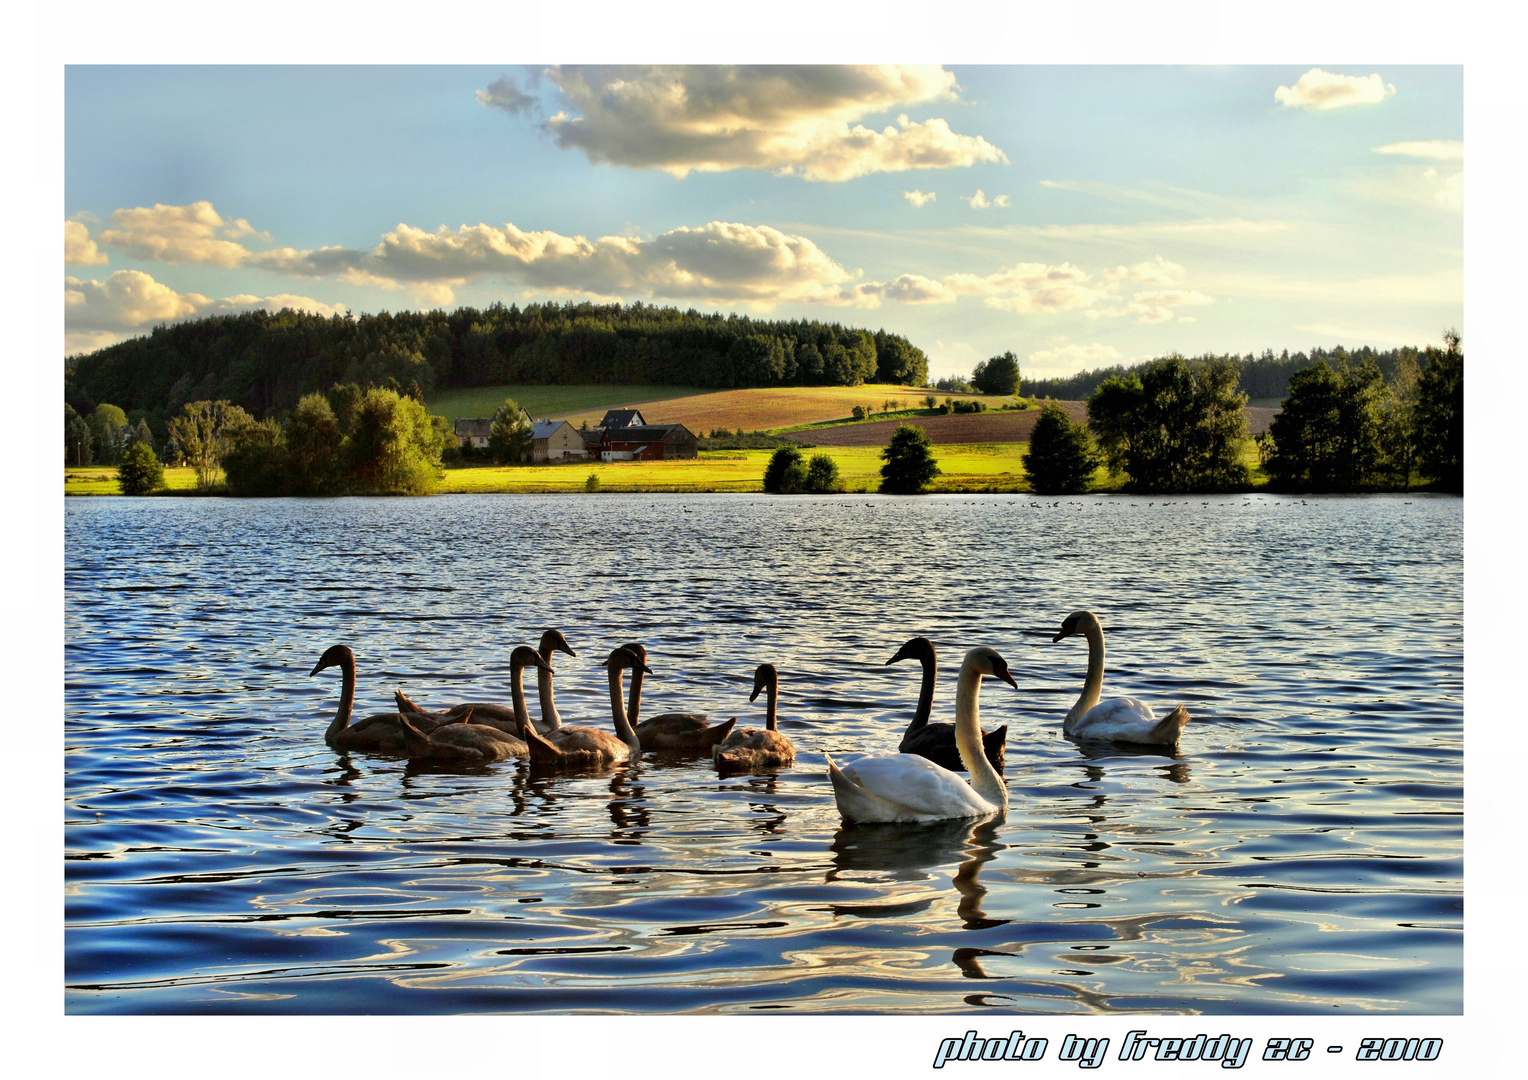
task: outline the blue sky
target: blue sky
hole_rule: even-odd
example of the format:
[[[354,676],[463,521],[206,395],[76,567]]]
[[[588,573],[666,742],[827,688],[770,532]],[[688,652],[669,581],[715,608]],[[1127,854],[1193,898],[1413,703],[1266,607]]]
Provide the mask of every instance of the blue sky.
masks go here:
[[[69,66],[65,73],[66,352],[97,347],[175,319],[279,304],[353,312],[589,298],[839,321],[902,333],[928,353],[934,375],[967,373],[978,360],[1011,348],[1027,374],[1050,375],[1165,354],[1435,342],[1463,319],[1463,68],[1329,63],[1268,66],[621,67],[471,66]]]

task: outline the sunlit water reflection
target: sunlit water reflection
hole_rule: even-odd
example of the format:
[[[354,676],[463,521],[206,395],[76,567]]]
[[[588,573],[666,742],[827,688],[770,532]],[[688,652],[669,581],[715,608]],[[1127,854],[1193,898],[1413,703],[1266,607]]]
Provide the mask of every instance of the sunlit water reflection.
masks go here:
[[[1340,498],[757,497],[636,495],[284,501],[70,499],[66,503],[66,1005],[73,1012],[845,1011],[1208,1012],[1460,1012],[1462,1000],[1462,501],[1421,496]],[[388,709],[394,685],[425,703],[505,699],[510,651],[558,626],[580,655],[555,659],[563,718],[609,724],[602,657],[620,641],[643,640],[650,652],[644,711],[685,707],[761,725],[763,704],[747,702],[755,664],[780,667],[782,728],[799,748],[793,770],[719,780],[704,760],[651,760],[596,776],[539,776],[518,762],[456,771],[328,750],[321,737],[338,697],[337,672],[307,677],[323,648],[344,641],[358,656],[357,715]],[[835,810],[822,756],[894,750],[918,693],[917,665],[882,663],[913,634],[929,635],[942,651],[936,719],[950,719],[955,671],[965,648],[991,644],[1010,661],[1021,692],[989,680],[981,693],[985,724],[1009,724],[1006,821],[846,828]],[[1176,756],[1075,745],[1059,735],[1060,718],[1081,687],[1086,645],[1049,640],[1065,614],[1084,605],[1099,613],[1110,637],[1106,690],[1186,706],[1194,717]]]

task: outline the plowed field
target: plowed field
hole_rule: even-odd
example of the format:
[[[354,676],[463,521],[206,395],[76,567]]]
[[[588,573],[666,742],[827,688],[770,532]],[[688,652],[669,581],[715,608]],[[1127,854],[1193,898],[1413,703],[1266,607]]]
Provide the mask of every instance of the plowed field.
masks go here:
[[[922,428],[934,444],[962,444],[1027,442],[1039,416],[1039,409],[1021,411],[972,413],[907,418],[814,429],[799,434],[802,439],[822,446],[886,446],[898,424],[906,423]],[[1070,417],[1077,422],[1086,420],[1086,408],[1083,402],[1062,402]]]

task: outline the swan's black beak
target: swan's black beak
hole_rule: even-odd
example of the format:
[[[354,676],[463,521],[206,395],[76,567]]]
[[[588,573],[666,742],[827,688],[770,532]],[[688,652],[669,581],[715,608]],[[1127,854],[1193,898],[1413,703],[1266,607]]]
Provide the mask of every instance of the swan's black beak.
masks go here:
[[[763,689],[762,685],[756,685],[750,695],[749,700],[751,702],[755,701]]]
[[[1059,641],[1068,636],[1071,636],[1074,631],[1063,626],[1061,630],[1056,633],[1053,638],[1053,643]]]

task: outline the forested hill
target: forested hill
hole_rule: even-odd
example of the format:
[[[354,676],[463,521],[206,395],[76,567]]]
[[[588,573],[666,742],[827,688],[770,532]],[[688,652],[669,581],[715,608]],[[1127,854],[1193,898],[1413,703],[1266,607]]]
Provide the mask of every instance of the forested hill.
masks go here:
[[[1282,399],[1287,395],[1289,378],[1294,372],[1310,367],[1323,360],[1335,371],[1360,366],[1367,360],[1374,360],[1386,381],[1395,379],[1397,363],[1404,357],[1420,364],[1421,351],[1413,347],[1378,352],[1367,346],[1351,351],[1339,346],[1331,350],[1313,348],[1309,354],[1302,352],[1291,354],[1286,350],[1280,356],[1267,349],[1259,357],[1252,354],[1218,356],[1207,354],[1193,360],[1229,360],[1239,372],[1239,389],[1253,399],[1266,398]],[[1020,391],[1023,395],[1049,397],[1061,400],[1086,400],[1108,378],[1133,372],[1144,363],[1129,366],[1119,365],[1052,379],[1022,379]]]
[[[229,400],[259,417],[290,409],[302,395],[341,383],[390,385],[417,396],[438,389],[508,384],[641,384],[734,387],[789,385],[856,385],[867,381],[921,386],[928,379],[925,354],[899,335],[810,321],[768,321],[636,304],[628,306],[581,303],[458,309],[449,311],[326,317],[287,310],[212,317],[157,328],[149,335],[66,359],[65,400],[84,415],[101,402],[168,417],[192,400]]]

